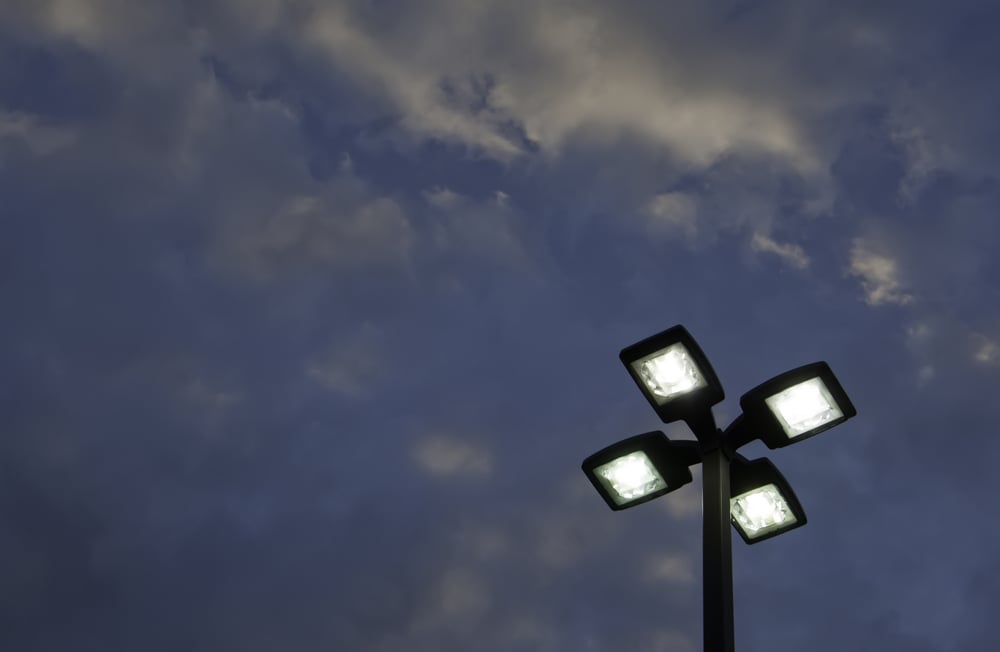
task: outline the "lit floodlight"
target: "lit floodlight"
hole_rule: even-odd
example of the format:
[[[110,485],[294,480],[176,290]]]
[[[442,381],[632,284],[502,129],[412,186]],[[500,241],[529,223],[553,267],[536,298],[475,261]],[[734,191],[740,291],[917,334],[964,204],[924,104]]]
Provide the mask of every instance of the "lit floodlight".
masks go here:
[[[745,493],[731,499],[732,520],[750,539],[766,533],[796,523],[796,518],[779,491],[772,483]]]
[[[701,417],[724,398],[724,391],[706,357],[692,337],[682,326],[678,325],[623,349],[620,354],[620,358],[630,374],[660,418],[664,423]]]
[[[778,421],[789,438],[793,438],[811,431],[822,425],[843,417],[844,415],[820,377],[814,377],[767,398],[765,402]]]
[[[656,352],[632,363],[631,365],[645,385],[646,390],[651,393],[655,401],[660,404],[699,388],[704,387],[707,383],[684,345],[678,342],[661,351]]]
[[[587,458],[582,465],[583,471],[611,509],[619,510],[643,503],[674,490],[690,482],[692,477],[688,467],[699,459],[696,442],[684,441],[672,442],[659,430],[631,437],[606,448]]]
[[[744,421],[737,426],[741,432],[734,436],[743,443],[750,438],[760,438],[770,449],[779,448],[816,435],[856,415],[856,410],[826,362],[818,362],[794,369],[769,380],[743,395],[740,401],[744,414]]]
[[[738,454],[731,464],[731,495],[730,506],[732,523],[747,544],[753,544],[799,527],[806,523],[805,513],[788,483],[770,460],[763,458],[750,461]]]
[[[619,504],[637,499],[649,494],[666,488],[666,483],[654,467],[646,454],[641,451],[636,451],[597,467],[594,472],[612,491],[613,496]]]

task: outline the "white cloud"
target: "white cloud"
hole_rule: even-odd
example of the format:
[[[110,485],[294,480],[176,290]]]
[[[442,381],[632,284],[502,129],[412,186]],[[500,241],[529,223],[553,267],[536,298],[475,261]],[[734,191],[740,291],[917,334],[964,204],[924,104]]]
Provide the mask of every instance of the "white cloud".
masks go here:
[[[127,0],[33,0],[29,2],[0,2],[0,21],[11,20],[25,33],[40,32],[51,38],[71,41],[86,49],[114,56],[116,65],[147,73],[151,66],[168,67],[173,63],[168,59],[159,57],[165,44],[183,42],[190,36],[190,15],[175,3],[163,2],[131,2]]]
[[[859,238],[854,241],[850,254],[850,274],[860,278],[867,303],[874,306],[888,304],[906,305],[913,300],[913,296],[903,290],[897,263],[892,257],[875,249],[871,243]]]
[[[670,630],[659,630],[647,636],[639,649],[643,652],[693,652],[700,648],[692,641],[690,637],[678,631]]]
[[[69,129],[41,124],[36,117],[23,113],[7,112],[0,110],[0,147],[6,142],[18,142],[24,145],[36,156],[43,156],[71,145],[76,141],[76,134]]]
[[[428,204],[433,207],[445,210],[450,210],[455,208],[465,202],[462,196],[447,188],[436,187],[431,189],[424,191],[423,195]]]
[[[475,572],[468,568],[456,567],[445,571],[419,601],[419,608],[410,624],[410,633],[419,637],[440,635],[445,632],[464,631],[477,627],[489,612],[492,604],[492,595],[484,580]]]
[[[646,579],[668,583],[689,584],[695,580],[693,561],[689,557],[673,553],[667,553],[654,556],[646,561],[643,574]]]
[[[700,516],[702,512],[702,500],[701,493],[696,487],[700,482],[700,465],[691,468],[695,486],[688,486],[676,491],[671,492],[662,499],[658,501],[670,514],[674,519],[686,519],[696,516]]]
[[[976,342],[974,358],[978,362],[983,364],[996,365],[1000,364],[1000,345],[997,341],[981,335],[979,335],[974,338]]]
[[[908,344],[912,347],[924,347],[933,335],[933,330],[929,324],[925,322],[917,322],[906,329]]]
[[[482,615],[490,604],[490,596],[483,581],[475,574],[465,569],[453,569],[444,575],[438,588],[437,597],[441,615],[451,619],[460,618],[464,620]]]
[[[383,339],[380,332],[371,324],[365,323],[356,332],[334,344],[324,355],[306,365],[306,375],[329,390],[349,398],[360,398],[368,395],[374,383],[378,382],[385,368],[383,351]]]
[[[649,229],[655,233],[663,233],[680,235],[690,240],[697,235],[697,205],[693,196],[680,192],[670,192],[656,195],[646,204],[643,211],[649,219]]]
[[[560,639],[560,628],[553,624],[544,622],[535,615],[517,616],[501,627],[502,633],[512,641],[511,649],[550,650],[556,649],[557,644]]]
[[[321,194],[294,196],[283,201],[276,209],[229,222],[222,243],[232,261],[242,270],[257,277],[266,278],[289,268],[304,264],[328,265],[332,268],[349,269],[405,265],[416,236],[401,207],[391,198],[374,196],[353,178],[345,178]]]
[[[420,440],[413,450],[413,458],[420,468],[436,476],[456,477],[481,477],[491,475],[493,468],[493,461],[491,452],[477,443],[451,435],[443,434],[433,434]]]
[[[424,199],[434,210],[427,220],[429,226],[428,234],[429,255],[444,259],[455,256],[475,259],[476,264],[491,263],[519,273],[532,273],[536,268],[536,264],[517,228],[519,215],[510,205],[506,194],[502,193],[480,200],[465,196],[446,188],[433,188],[423,192]]]
[[[489,561],[502,557],[510,552],[511,546],[510,538],[506,532],[498,526],[480,524],[473,526],[465,526],[455,533],[456,547],[459,551],[469,555],[473,558],[480,561]]]
[[[362,12],[328,4],[317,10],[305,27],[306,38],[369,94],[382,97],[408,131],[418,137],[462,143],[499,160],[510,160],[526,151],[520,134],[541,146],[544,153],[555,154],[571,139],[603,141],[630,134],[665,146],[680,159],[701,167],[732,151],[762,151],[785,159],[802,169],[816,170],[815,156],[800,133],[792,112],[773,96],[738,81],[741,75],[767,77],[773,72],[746,59],[722,56],[720,51],[694,47],[689,40],[654,30],[629,12],[613,12],[599,3],[541,2],[515,8],[504,3],[439,0],[420,10],[404,10],[375,26]],[[697,72],[715,66],[720,70],[735,68],[733,84]]]
[[[490,111],[475,113],[450,105],[448,96],[441,86],[442,79],[438,73],[454,66],[435,69],[420,65],[425,62],[424,54],[434,47],[425,47],[402,57],[388,49],[386,41],[366,32],[360,21],[343,6],[329,4],[318,10],[304,28],[306,39],[322,47],[346,73],[354,76],[370,93],[381,94],[400,112],[404,127],[425,137],[464,143],[505,161],[519,153],[519,148],[498,130],[504,117]],[[449,42],[447,29],[436,36]],[[458,89],[469,92],[468,86],[460,83]],[[450,58],[457,60],[453,53]]]
[[[756,252],[762,252],[774,254],[790,265],[799,269],[803,269],[809,266],[810,260],[801,246],[791,243],[780,243],[761,233],[755,233],[751,241],[751,248]]]

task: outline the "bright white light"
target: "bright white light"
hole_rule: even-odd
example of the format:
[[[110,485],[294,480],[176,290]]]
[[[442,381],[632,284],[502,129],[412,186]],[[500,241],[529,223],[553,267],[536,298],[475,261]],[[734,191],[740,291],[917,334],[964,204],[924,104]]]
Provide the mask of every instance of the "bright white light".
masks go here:
[[[765,402],[774,414],[788,437],[793,438],[806,433],[830,421],[843,417],[843,413],[820,378],[815,377],[787,389],[766,399]]]
[[[775,530],[794,524],[797,520],[790,508],[778,489],[773,483],[754,489],[731,499],[731,513],[740,528],[748,538],[754,538]]]
[[[594,472],[611,491],[612,497],[618,505],[637,499],[666,487],[666,483],[654,467],[646,454],[639,450],[597,467]]]
[[[660,405],[676,397],[707,385],[706,381],[686,348],[680,343],[676,343],[667,348],[633,362],[632,366]]]

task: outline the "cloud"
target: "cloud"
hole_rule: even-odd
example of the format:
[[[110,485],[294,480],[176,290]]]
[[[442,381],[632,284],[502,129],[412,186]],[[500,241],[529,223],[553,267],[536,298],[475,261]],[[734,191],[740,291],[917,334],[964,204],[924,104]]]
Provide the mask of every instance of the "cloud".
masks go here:
[[[398,267],[405,264],[416,236],[400,205],[393,199],[371,195],[352,179],[345,179],[320,194],[290,197],[273,210],[264,210],[245,219],[230,221],[223,244],[238,267],[254,276],[267,278],[286,270],[309,265],[329,266],[334,269],[354,269],[378,266]]]
[[[438,209],[449,210],[453,209],[464,203],[464,199],[458,194],[446,188],[436,187],[431,189],[424,191],[423,195],[429,205]]]
[[[413,458],[419,467],[433,475],[447,477],[481,477],[491,475],[493,468],[493,459],[491,453],[480,445],[455,436],[443,434],[434,434],[421,439],[413,450]]]
[[[904,305],[910,303],[913,299],[912,295],[904,291],[899,276],[898,265],[893,258],[876,250],[872,243],[859,238],[854,241],[850,253],[850,274],[860,278],[865,292],[866,303],[873,306],[888,304]]]
[[[426,254],[436,263],[461,260],[467,263],[494,265],[516,273],[533,273],[538,265],[527,246],[527,239],[520,230],[521,215],[511,206],[510,198],[505,192],[478,199],[460,194],[446,188],[432,188],[421,193],[432,211],[427,215]],[[456,282],[460,284],[465,280],[460,278]]]
[[[689,636],[677,631],[660,629],[650,634],[643,640],[640,648],[641,652],[695,652],[699,647]]]
[[[666,553],[654,556],[648,559],[644,567],[644,577],[649,580],[669,583],[690,584],[695,580],[693,561],[686,556],[674,553]]]
[[[803,269],[809,266],[810,260],[801,246],[791,243],[780,243],[761,233],[755,233],[751,241],[751,248],[756,252],[761,252],[775,254],[785,262],[790,265],[799,269]]]
[[[643,210],[650,219],[648,225],[652,232],[683,236],[690,240],[697,234],[697,205],[695,199],[690,195],[680,192],[669,192],[654,196],[646,205]]]
[[[668,493],[661,502],[674,519],[689,519],[696,516],[700,516],[702,512],[702,500],[701,493],[695,488],[690,486]],[[700,465],[691,469],[695,485],[700,484]]]
[[[981,364],[996,365],[1000,364],[1000,344],[995,340],[979,335],[973,339],[976,341],[974,359]]]
[[[345,5],[323,5],[305,26],[305,38],[368,93],[382,97],[406,130],[418,137],[459,143],[505,162],[530,151],[529,142],[554,155],[571,139],[610,140],[631,134],[661,144],[687,163],[703,166],[734,150],[755,150],[785,158],[804,169],[814,169],[815,160],[789,109],[764,92],[753,92],[751,84],[709,84],[697,69],[734,67],[734,83],[741,73],[752,77],[770,76],[770,71],[711,49],[694,52],[689,38],[671,38],[669,23],[654,30],[637,15],[611,11],[597,3],[575,4],[572,8],[551,1],[516,8],[497,2],[471,4],[454,0],[439,0],[430,7],[400,11],[387,20],[373,21],[368,14]],[[517,37],[497,40],[500,33]]]
[[[429,620],[418,623],[417,627],[440,624],[453,624],[472,625],[474,620],[482,617],[491,604],[490,595],[483,581],[475,573],[463,568],[457,568],[448,570],[441,578],[432,598],[428,603],[431,613],[427,615]]]
[[[330,4],[320,8],[304,28],[307,40],[323,48],[346,73],[354,77],[367,91],[382,94],[400,114],[403,127],[424,137],[463,143],[497,158],[507,160],[520,152],[519,147],[499,130],[505,118],[487,105],[481,110],[474,110],[462,104],[478,99],[474,80],[460,80],[453,84],[454,95],[442,87],[443,78],[435,71],[413,64],[422,57],[418,51],[405,58],[391,51],[384,40],[366,32],[357,16],[353,16],[345,6]]]
[[[9,142],[15,142],[25,145],[35,156],[44,156],[71,145],[76,141],[76,134],[68,128],[44,125],[34,116],[22,113],[10,112],[0,110],[0,147]]]
[[[490,561],[503,557],[511,551],[512,545],[509,534],[502,528],[495,525],[481,524],[476,526],[468,525],[464,526],[455,533],[455,544],[458,551],[466,554],[477,561]]]
[[[326,353],[307,365],[305,374],[329,390],[349,398],[361,398],[369,395],[373,385],[381,379],[386,368],[383,351],[384,346],[383,337],[377,328],[371,323],[364,323],[353,333],[334,343]]]

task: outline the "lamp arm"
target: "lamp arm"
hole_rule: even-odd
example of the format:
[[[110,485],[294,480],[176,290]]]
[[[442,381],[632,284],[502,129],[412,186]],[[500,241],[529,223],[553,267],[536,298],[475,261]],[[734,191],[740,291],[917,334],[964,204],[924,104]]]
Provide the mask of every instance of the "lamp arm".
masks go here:
[[[726,449],[733,453],[741,447],[758,438],[752,425],[746,418],[744,414],[740,414],[723,432],[723,439]]]

